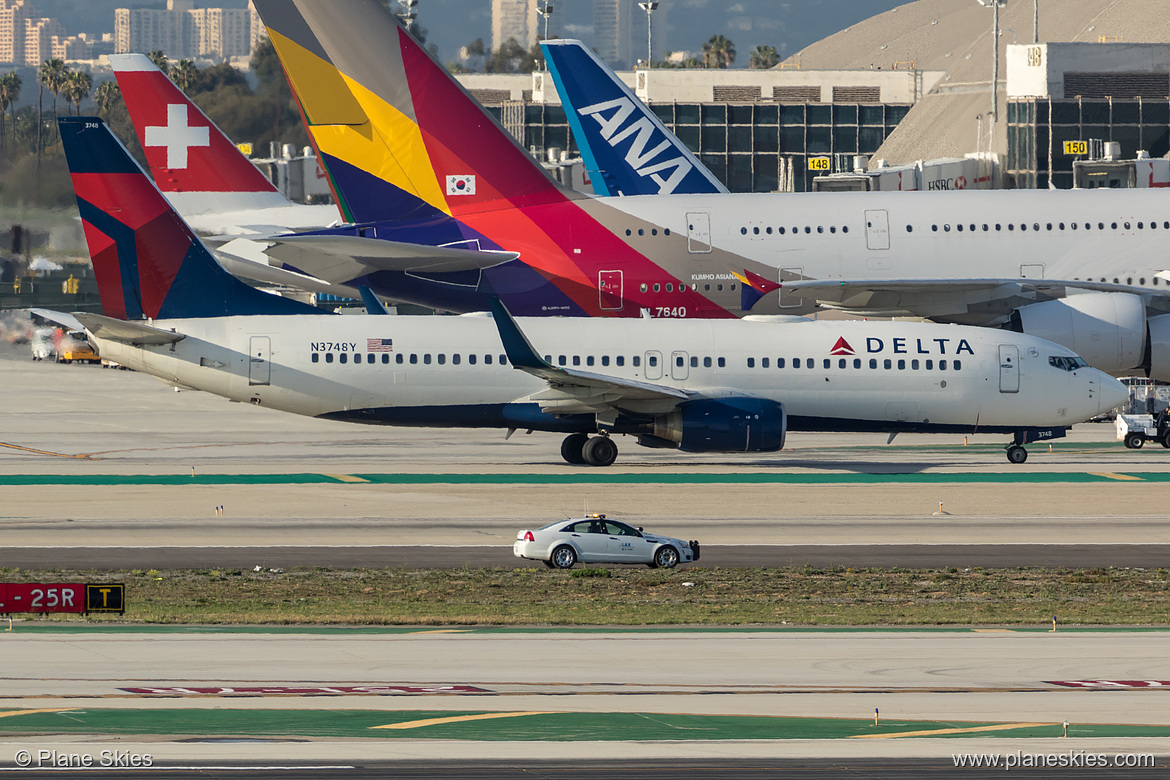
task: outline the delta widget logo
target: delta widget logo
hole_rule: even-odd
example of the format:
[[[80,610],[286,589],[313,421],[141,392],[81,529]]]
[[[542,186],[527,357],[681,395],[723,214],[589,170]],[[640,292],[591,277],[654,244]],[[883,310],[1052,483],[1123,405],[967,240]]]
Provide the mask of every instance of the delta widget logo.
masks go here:
[[[829,353],[832,355],[854,355],[855,351],[854,350],[843,337],[839,337]]]

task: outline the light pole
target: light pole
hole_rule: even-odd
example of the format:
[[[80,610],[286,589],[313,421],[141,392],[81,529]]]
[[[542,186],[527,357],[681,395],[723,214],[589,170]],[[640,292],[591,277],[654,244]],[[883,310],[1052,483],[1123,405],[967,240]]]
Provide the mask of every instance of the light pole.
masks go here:
[[[639,7],[646,12],[647,17],[648,35],[648,44],[647,67],[652,67],[652,31],[651,14],[658,8],[659,4],[658,0],[650,0],[638,3]]]
[[[993,8],[993,56],[991,85],[992,97],[992,105],[990,120],[993,127],[998,118],[998,62],[999,14],[999,9],[1006,6],[1008,0],[977,0],[981,6]]]
[[[550,18],[553,13],[554,7],[554,3],[549,0],[544,0],[538,12],[544,17],[544,40],[549,40],[549,26]]]

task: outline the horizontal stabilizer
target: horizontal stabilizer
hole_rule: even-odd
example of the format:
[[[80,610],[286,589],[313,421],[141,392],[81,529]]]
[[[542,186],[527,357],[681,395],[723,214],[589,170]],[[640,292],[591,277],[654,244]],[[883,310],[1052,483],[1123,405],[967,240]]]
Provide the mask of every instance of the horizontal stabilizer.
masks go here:
[[[291,265],[330,283],[343,283],[378,270],[435,274],[469,271],[493,267],[518,258],[519,254],[515,252],[473,250],[431,246],[352,236],[329,236],[307,235],[275,238],[268,242],[272,245],[264,252],[268,257],[285,265]]]
[[[135,345],[159,345],[175,343],[186,338],[185,334],[178,333],[149,326],[139,323],[116,319],[92,313],[78,313],[74,316],[90,333],[99,338]]]
[[[61,326],[69,330],[81,330],[85,327],[71,314],[44,309],[36,308],[31,308],[30,313]]]

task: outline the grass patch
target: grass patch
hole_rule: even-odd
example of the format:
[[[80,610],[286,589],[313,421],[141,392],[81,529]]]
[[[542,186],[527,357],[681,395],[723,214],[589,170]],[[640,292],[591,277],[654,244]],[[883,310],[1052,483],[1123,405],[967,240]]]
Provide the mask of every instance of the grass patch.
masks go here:
[[[627,568],[557,571],[542,569],[376,570],[296,569],[258,572],[230,570],[134,571],[112,576],[108,571],[20,570],[4,574],[7,582],[123,581],[128,587],[125,621],[166,624],[409,625],[731,625],[759,624],[834,625],[1045,625],[1056,615],[1062,625],[1170,625],[1170,572],[1163,569],[951,569],[687,568],[670,571]],[[114,615],[92,620],[120,620]]]

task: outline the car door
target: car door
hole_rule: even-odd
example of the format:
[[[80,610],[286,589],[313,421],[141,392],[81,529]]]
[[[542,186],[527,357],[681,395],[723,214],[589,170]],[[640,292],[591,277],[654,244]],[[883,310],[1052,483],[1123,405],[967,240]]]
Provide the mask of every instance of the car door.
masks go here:
[[[608,548],[611,560],[615,562],[630,563],[644,563],[650,560],[651,551],[647,542],[636,529],[625,524],[612,521],[606,521]]]
[[[584,563],[601,562],[609,560],[608,537],[605,533],[605,523],[597,521],[585,521],[574,524],[569,531],[569,536],[580,551],[580,561]]]

